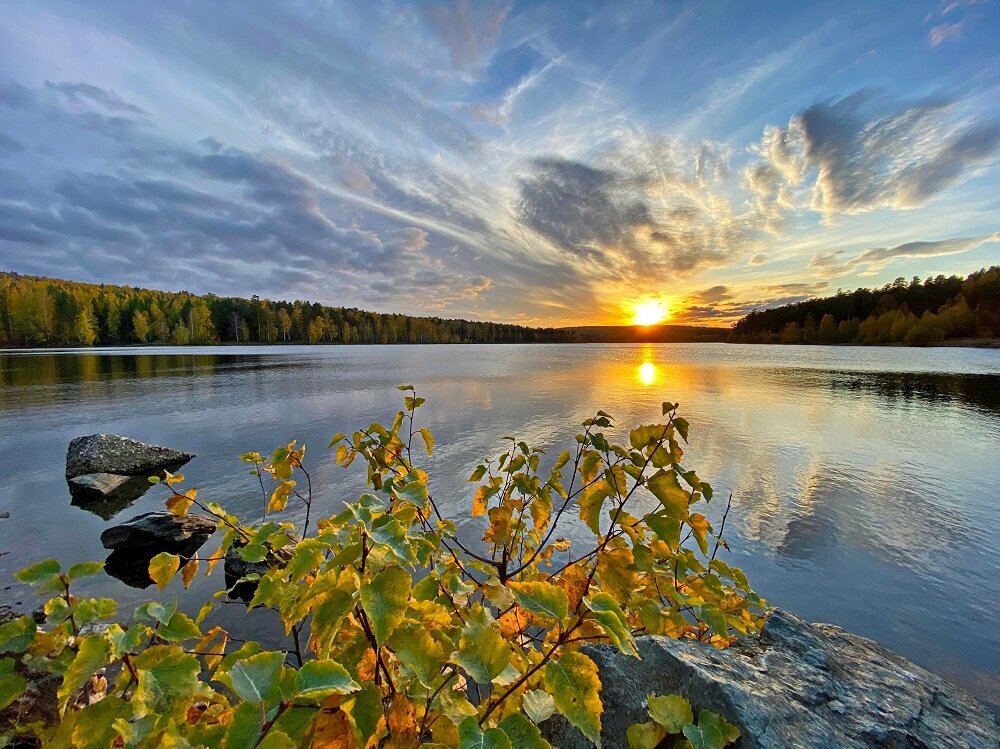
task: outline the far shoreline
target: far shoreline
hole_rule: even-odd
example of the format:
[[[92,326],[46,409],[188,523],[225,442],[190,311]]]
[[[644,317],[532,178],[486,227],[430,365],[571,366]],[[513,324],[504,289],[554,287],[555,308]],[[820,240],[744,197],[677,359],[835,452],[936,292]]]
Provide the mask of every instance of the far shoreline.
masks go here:
[[[475,346],[538,346],[542,347],[576,345],[588,346],[599,345],[627,346],[644,345],[731,345],[788,347],[843,348],[905,348],[910,349],[945,348],[1000,349],[1000,338],[964,338],[948,340],[917,346],[895,343],[862,344],[854,343],[834,343],[788,344],[742,341],[708,340],[696,341],[686,340],[580,341],[519,342],[492,342],[488,343],[456,342],[417,343],[401,342],[385,343],[277,342],[238,342],[232,341],[182,344],[158,343],[138,343],[104,344],[92,346],[69,345],[0,347],[0,353],[39,352],[52,352],[99,353],[111,349],[115,350],[204,349],[234,348],[247,347],[278,349],[292,347],[339,347],[346,348],[383,346],[396,347],[410,346],[415,347],[445,346],[450,347]]]

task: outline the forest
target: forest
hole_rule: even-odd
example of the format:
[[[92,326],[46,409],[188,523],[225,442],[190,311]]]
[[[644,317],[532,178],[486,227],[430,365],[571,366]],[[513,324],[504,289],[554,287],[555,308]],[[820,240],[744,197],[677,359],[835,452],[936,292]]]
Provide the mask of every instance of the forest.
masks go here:
[[[116,345],[153,343],[181,345],[223,343],[323,343],[351,344],[496,343],[569,342],[576,339],[571,332],[506,324],[379,313],[299,301],[274,301],[254,296],[249,299],[164,291],[116,285],[94,284],[12,273],[0,273],[0,346],[20,347]]]
[[[922,281],[917,277],[908,282],[902,277],[880,288],[838,292],[835,296],[814,299],[765,310],[755,310],[734,324],[730,340],[738,342],[795,344],[887,344],[928,345],[954,339],[988,339],[1000,337],[1000,265],[973,272],[965,278],[939,275]]]

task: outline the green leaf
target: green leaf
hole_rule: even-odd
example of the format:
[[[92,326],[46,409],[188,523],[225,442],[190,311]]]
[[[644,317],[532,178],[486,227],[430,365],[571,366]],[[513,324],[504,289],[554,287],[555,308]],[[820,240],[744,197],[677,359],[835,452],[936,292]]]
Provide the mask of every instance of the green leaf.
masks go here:
[[[87,598],[76,601],[73,606],[74,616],[78,625],[92,622],[113,617],[117,611],[117,603],[114,599],[108,598]]]
[[[360,688],[344,667],[332,660],[313,660],[306,662],[296,673],[296,684],[297,696],[312,701],[320,701],[334,694],[348,694],[356,691]]]
[[[94,575],[102,571],[106,565],[102,562],[83,562],[72,566],[67,573],[67,577],[70,582],[83,578]]]
[[[532,581],[528,582],[511,582],[509,586],[521,607],[533,613],[559,621],[565,618],[568,614],[568,597],[564,590],[551,583],[540,581]]]
[[[681,521],[671,517],[667,517],[658,513],[648,513],[643,519],[660,540],[664,541],[670,548],[676,550],[680,542]]]
[[[238,706],[233,715],[232,721],[226,734],[225,747],[253,747],[259,736],[262,726],[261,713],[256,704],[246,702]]]
[[[597,666],[589,657],[579,652],[569,652],[561,655],[557,660],[551,661],[545,666],[544,679],[546,689],[552,696],[557,709],[590,740],[596,744],[600,742],[602,704],[599,694],[601,686]]]
[[[552,745],[543,738],[538,727],[521,714],[511,714],[499,723],[498,727],[508,738],[511,744],[518,749],[553,749]]]
[[[619,605],[611,595],[605,592],[599,592],[592,597],[584,600],[592,615],[615,645],[624,653],[634,656],[639,657],[624,613]]]
[[[715,604],[707,603],[700,606],[700,617],[715,633],[721,637],[729,637],[728,627],[725,615],[721,609]]]
[[[412,670],[421,684],[430,689],[435,686],[435,681],[439,677],[446,655],[441,644],[423,626],[410,626],[395,631],[389,642],[397,657]]]
[[[233,689],[244,701],[256,703],[265,701],[277,686],[285,656],[279,652],[263,652],[236,662],[228,672],[231,680]]]
[[[177,611],[173,614],[165,625],[158,628],[156,634],[163,639],[172,642],[178,642],[188,639],[202,638],[202,633],[199,628],[191,618],[182,612]]]
[[[267,558],[268,550],[263,544],[257,543],[252,543],[239,547],[235,550],[243,561],[253,564],[261,562]]]
[[[741,735],[740,730],[734,725],[730,723],[716,713],[706,710],[700,710],[698,718],[698,725],[703,729],[711,729],[719,732],[722,736],[724,746],[736,741]]]
[[[384,569],[367,584],[362,586],[360,592],[361,604],[370,621],[373,633],[379,645],[384,643],[405,617],[412,581],[410,574],[400,567],[392,566]]]
[[[486,609],[480,605],[472,609],[460,634],[457,651],[452,654],[452,659],[469,674],[472,679],[481,684],[488,684],[505,669],[511,658],[510,645],[504,638],[497,623]]]
[[[68,700],[97,670],[104,666],[107,661],[110,648],[108,640],[102,635],[93,634],[79,640],[77,653],[64,674],[63,679],[57,693],[60,716],[65,711]]]
[[[136,716],[162,713],[182,703],[188,703],[194,695],[198,695],[202,688],[198,678],[202,666],[196,656],[184,652],[174,645],[159,645],[148,648],[132,658],[131,662],[137,671],[139,679],[139,685],[131,699],[136,708]]]
[[[543,690],[535,689],[526,691],[522,696],[522,708],[529,718],[536,723],[540,723],[549,718],[555,712],[555,705],[552,696]]]
[[[655,722],[637,723],[629,726],[626,733],[629,749],[656,749],[663,740],[669,734],[664,728]]]
[[[47,581],[59,574],[61,568],[59,562],[53,559],[48,559],[29,566],[17,572],[15,576],[21,582],[34,586]]]
[[[162,590],[173,578],[179,569],[180,561],[178,556],[165,552],[161,552],[151,559],[148,566],[148,573],[150,578],[156,583],[158,588]]]
[[[400,521],[393,517],[386,515],[376,521],[378,527],[373,527],[369,536],[377,543],[389,546],[397,557],[404,562],[415,562],[415,557],[413,551],[409,544],[406,534],[406,529]]]
[[[13,660],[9,658],[4,658],[0,660],[0,709],[1,711],[22,695],[27,685],[27,683],[24,678],[15,672],[15,664]]]
[[[353,722],[359,746],[367,746],[368,739],[375,734],[380,720],[383,716],[383,708],[380,689],[374,683],[366,683],[345,708],[350,715]]]
[[[428,456],[432,455],[435,443],[435,440],[429,428],[420,428],[419,432],[425,444],[426,451]]]
[[[31,616],[23,616],[0,626],[0,652],[21,653],[33,642],[37,631],[37,626]]]
[[[159,623],[166,624],[171,618],[177,609],[177,601],[171,601],[164,603],[156,601],[152,601],[145,605],[137,608],[136,613],[138,619],[142,620],[144,615],[151,624]]]
[[[683,727],[693,722],[693,713],[690,703],[679,695],[669,695],[665,696],[649,695],[647,699],[648,711],[653,720],[668,732],[674,734],[681,733]]]
[[[689,741],[693,749],[721,749],[725,746],[724,742],[724,738],[720,730],[715,725],[708,725],[704,726],[690,724],[683,727],[683,734]]]
[[[647,487],[662,504],[671,519],[682,521],[687,520],[690,495],[679,484],[674,470],[665,471],[661,469],[647,480]]]
[[[474,717],[467,717],[458,725],[458,749],[513,749],[511,742],[505,733],[498,728],[488,728],[483,732]]]

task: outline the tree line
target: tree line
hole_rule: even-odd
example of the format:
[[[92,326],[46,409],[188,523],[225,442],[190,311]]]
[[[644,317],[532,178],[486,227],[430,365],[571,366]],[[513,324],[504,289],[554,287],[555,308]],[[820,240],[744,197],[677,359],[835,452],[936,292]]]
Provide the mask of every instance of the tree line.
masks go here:
[[[568,342],[576,339],[572,333],[549,328],[534,328],[509,324],[379,313],[300,301],[274,301],[254,296],[248,299],[156,290],[117,285],[93,284],[5,272],[0,274],[0,345],[11,346],[115,345],[151,343],[181,345],[223,343],[329,343],[344,344],[503,343]]]
[[[880,288],[838,292],[835,296],[810,300],[765,310],[755,310],[734,324],[730,340],[740,342],[796,344],[885,344],[926,345],[950,339],[1000,337],[1000,265],[970,273],[966,278],[940,275],[922,280],[915,276],[908,282],[902,277]]]

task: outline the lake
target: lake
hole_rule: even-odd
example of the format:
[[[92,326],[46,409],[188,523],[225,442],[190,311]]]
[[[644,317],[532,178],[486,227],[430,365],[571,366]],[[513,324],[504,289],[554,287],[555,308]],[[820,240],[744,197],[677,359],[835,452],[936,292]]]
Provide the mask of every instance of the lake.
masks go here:
[[[295,438],[308,444],[307,463],[317,486],[320,517],[332,513],[361,490],[358,471],[337,468],[325,448],[331,435],[379,420],[389,421],[402,402],[394,384],[413,383],[428,402],[419,414],[438,439],[435,455],[425,461],[434,494],[469,539],[482,535],[482,518],[469,518],[472,490],[465,480],[480,458],[500,452],[505,434],[557,451],[571,447],[580,423],[601,408],[615,416],[623,430],[660,417],[661,401],[677,401],[692,425],[686,464],[715,486],[712,520],[718,524],[728,494],[734,498],[725,533],[733,549],[726,561],[743,566],[759,594],[808,619],[835,623],[877,641],[964,687],[997,710],[1000,700],[1000,350],[667,344],[650,345],[403,346],[116,349],[52,352],[0,352],[0,513],[0,574],[4,603],[34,606],[30,594],[10,578],[14,570],[52,555],[67,564],[107,556],[98,539],[105,527],[162,506],[163,492],[157,487],[110,519],[71,503],[64,475],[66,446],[73,437],[104,431],[198,453],[182,471],[199,493],[252,520],[261,514],[260,488],[236,455],[247,450],[266,452]],[[157,589],[138,590],[102,573],[86,585],[86,593],[117,596],[125,615]],[[273,636],[267,613],[248,617],[238,605],[222,607],[222,622],[262,639]],[[180,596],[188,610],[224,584],[219,573],[185,591],[175,583],[163,595]],[[574,526],[566,534],[581,541],[588,531]],[[299,510],[290,505],[286,518],[301,521]]]

